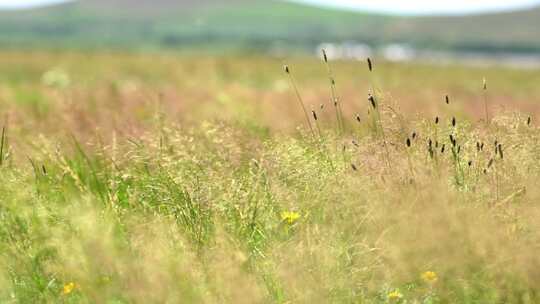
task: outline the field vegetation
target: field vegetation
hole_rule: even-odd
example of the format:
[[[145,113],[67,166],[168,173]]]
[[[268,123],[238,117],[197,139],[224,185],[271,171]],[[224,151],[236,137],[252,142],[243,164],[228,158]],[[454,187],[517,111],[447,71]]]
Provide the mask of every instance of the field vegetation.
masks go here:
[[[367,62],[329,62],[301,57],[282,59],[247,56],[211,57],[171,54],[7,52],[0,53],[0,101],[3,128],[0,144],[0,303],[538,303],[540,299],[539,215],[540,135],[536,122],[539,112],[540,72],[534,71],[456,66],[429,66],[421,63],[397,64]]]

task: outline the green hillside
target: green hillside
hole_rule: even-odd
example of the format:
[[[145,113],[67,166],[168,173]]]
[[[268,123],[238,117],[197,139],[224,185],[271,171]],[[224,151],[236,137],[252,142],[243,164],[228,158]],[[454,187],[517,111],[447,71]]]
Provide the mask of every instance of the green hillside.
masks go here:
[[[314,7],[281,1],[249,0],[216,1],[173,0],[137,1],[136,5],[127,0],[106,1],[102,0],[89,0],[30,10],[0,12],[0,46],[7,47],[34,46],[38,45],[72,47],[156,47],[184,47],[206,45],[241,48],[250,47],[266,48],[275,46],[310,48],[321,42],[360,41],[374,45],[390,42],[408,42],[416,45],[437,48],[447,48],[528,51],[540,49],[540,32],[537,27],[540,16],[540,9],[511,13],[458,17],[394,17]]]

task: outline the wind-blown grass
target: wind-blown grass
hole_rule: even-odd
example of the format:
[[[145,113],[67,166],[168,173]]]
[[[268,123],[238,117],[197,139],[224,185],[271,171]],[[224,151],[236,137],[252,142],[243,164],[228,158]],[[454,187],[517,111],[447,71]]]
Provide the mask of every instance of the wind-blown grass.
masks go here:
[[[69,139],[25,133],[16,119],[9,122],[0,179],[0,302],[15,303],[375,303],[535,303],[539,301],[540,259],[537,254],[540,237],[537,181],[540,176],[539,131],[527,115],[512,111],[490,111],[490,125],[453,114],[451,106],[441,102],[440,123],[434,124],[434,117],[410,116],[393,100],[383,96],[377,100],[380,124],[386,134],[384,140],[365,118],[358,123],[350,112],[346,132],[341,136],[330,116],[320,116],[321,134],[315,139],[306,127],[293,132],[264,131],[233,119],[175,123],[173,115],[156,106],[152,114],[132,132],[111,129],[74,131]],[[53,98],[55,109],[71,94],[62,91]],[[81,116],[87,120],[94,115],[87,107]],[[360,98],[364,110],[371,106],[366,98]],[[76,95],[92,94],[81,89]]]

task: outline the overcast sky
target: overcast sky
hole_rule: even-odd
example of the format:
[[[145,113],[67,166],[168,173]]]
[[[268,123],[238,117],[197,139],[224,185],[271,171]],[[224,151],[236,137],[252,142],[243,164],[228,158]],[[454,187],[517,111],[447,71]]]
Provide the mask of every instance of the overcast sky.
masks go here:
[[[526,7],[536,4],[540,4],[540,0],[292,0],[299,2],[313,3],[321,5],[353,8],[364,10],[387,13],[408,14],[425,14],[436,13],[451,14],[466,13],[486,11],[494,11]],[[57,2],[61,2],[64,0],[0,0],[0,7],[5,8],[17,8]],[[133,0],[135,4],[137,0]]]

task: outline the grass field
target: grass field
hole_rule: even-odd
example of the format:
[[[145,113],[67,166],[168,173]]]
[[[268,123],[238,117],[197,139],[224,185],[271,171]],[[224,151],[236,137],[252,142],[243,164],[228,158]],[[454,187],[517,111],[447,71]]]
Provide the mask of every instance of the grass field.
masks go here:
[[[0,53],[0,101],[3,130],[0,143],[0,303],[540,303],[540,241],[539,222],[540,134],[535,122],[540,112],[540,71],[374,62],[372,73],[365,62],[331,62],[331,77],[335,78],[337,108],[333,101],[327,68],[322,60],[303,58],[280,59],[249,56],[207,57],[184,54],[61,53],[4,51]],[[289,75],[303,98],[297,100]],[[288,63],[290,75],[282,67]]]

